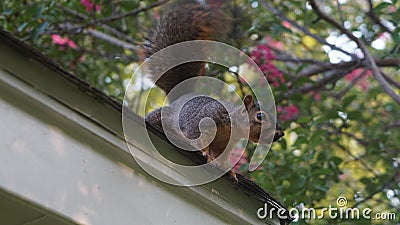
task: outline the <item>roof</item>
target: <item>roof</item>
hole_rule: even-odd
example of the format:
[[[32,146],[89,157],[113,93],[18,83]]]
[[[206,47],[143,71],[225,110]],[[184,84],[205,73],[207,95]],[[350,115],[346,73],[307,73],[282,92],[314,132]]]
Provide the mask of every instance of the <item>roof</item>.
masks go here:
[[[0,52],[4,50],[16,52],[16,57],[20,57],[26,65],[43,69],[51,72],[40,75],[33,75],[21,72],[15,72],[16,68],[6,63],[7,59],[2,59],[3,64],[0,63],[0,69],[10,70],[17,77],[34,88],[40,90],[57,101],[67,106],[84,117],[90,120],[98,126],[106,130],[111,134],[123,140],[124,139],[122,125],[122,104],[115,100],[73,75],[64,70],[53,61],[32,47],[21,41],[16,38],[8,32],[0,29]],[[240,175],[239,174],[237,184],[226,177],[224,177],[202,187],[211,192],[217,190],[222,199],[239,204],[244,199],[253,202],[248,210],[253,210],[255,216],[257,207],[262,207],[264,203],[273,208],[283,210],[283,214],[288,215],[288,210],[256,184]],[[154,129],[150,129],[153,136],[160,141],[165,142],[165,148],[173,154],[182,155],[185,159],[197,164],[204,163],[205,159],[199,154],[178,149],[169,143],[165,136],[160,132]],[[131,117],[136,126],[142,126],[142,118],[138,115],[132,113]],[[288,224],[291,220],[278,220],[275,214],[273,220],[265,222],[272,223]],[[119,157],[129,158],[129,152],[125,149],[120,149],[126,152],[118,152],[108,153],[119,155]],[[198,187],[194,187],[189,189],[196,191]]]

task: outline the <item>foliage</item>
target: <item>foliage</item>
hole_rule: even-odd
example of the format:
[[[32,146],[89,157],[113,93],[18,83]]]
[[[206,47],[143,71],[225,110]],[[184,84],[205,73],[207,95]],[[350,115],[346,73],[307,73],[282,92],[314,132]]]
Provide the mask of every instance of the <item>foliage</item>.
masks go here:
[[[374,212],[397,212],[397,220],[351,220],[355,224],[394,224],[400,222],[400,176],[399,172],[400,120],[400,59],[400,4],[397,0],[385,1],[378,0],[296,1],[235,0],[230,2],[227,7],[231,17],[235,18],[228,42],[239,48],[251,56],[265,74],[274,92],[278,114],[286,133],[286,137],[274,145],[262,167],[250,174],[246,170],[247,160],[254,145],[248,145],[249,152],[235,169],[254,180],[288,207],[310,207],[321,208],[329,205],[336,206],[336,198],[344,195],[348,201],[348,207],[371,208]],[[139,64],[141,56],[139,45],[146,27],[150,27],[159,16],[159,6],[167,1],[133,1],[49,0],[45,1],[33,0],[3,0],[0,6],[0,23],[2,27],[38,49],[66,69],[112,97],[121,100],[130,77]],[[330,219],[321,221],[336,224],[346,224],[348,220]],[[299,220],[304,224],[317,224],[322,220]],[[214,74],[222,69],[209,66],[209,73]],[[246,93],[246,89],[233,80],[231,82]],[[134,99],[139,105],[143,97],[139,96]],[[143,88],[138,94],[148,93],[149,89]],[[153,105],[162,104],[160,100]]]

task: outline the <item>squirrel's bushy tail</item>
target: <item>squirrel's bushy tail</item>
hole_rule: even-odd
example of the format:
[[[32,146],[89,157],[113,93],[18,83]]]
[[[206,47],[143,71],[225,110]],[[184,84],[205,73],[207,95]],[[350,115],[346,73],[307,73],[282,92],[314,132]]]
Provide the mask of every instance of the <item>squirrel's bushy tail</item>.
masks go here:
[[[153,30],[149,30],[144,44],[145,54],[147,58],[162,49],[175,44],[182,42],[194,40],[218,40],[226,34],[228,29],[227,21],[220,10],[220,7],[224,0],[177,0],[166,6],[166,9],[162,15],[158,24]],[[164,90],[168,94],[176,85],[185,80],[200,75],[204,67],[204,62],[190,62],[174,67],[157,79],[154,75],[153,78],[157,86]],[[160,65],[150,64],[151,70]],[[180,97],[176,95],[174,98]]]

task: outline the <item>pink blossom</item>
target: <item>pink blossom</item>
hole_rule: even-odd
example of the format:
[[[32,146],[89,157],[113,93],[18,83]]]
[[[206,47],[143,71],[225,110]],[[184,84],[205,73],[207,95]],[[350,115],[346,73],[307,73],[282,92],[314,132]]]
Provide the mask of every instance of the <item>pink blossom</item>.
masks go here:
[[[288,22],[286,21],[283,21],[282,24],[284,27],[289,29],[291,26],[292,25]]]
[[[320,93],[319,93],[315,91],[311,91],[310,94],[311,95],[313,96],[315,101],[320,101],[321,100],[321,96]]]
[[[364,70],[363,68],[359,68],[353,70],[349,73],[345,75],[344,79],[350,82],[356,82],[355,84],[363,90],[364,90],[368,89],[369,85],[368,80],[367,82],[366,77],[373,75],[371,70],[368,70],[364,72]],[[362,73],[363,74],[363,78],[362,76],[359,80],[357,80]]]
[[[95,4],[89,0],[81,0],[81,4],[85,7],[87,12],[90,12],[94,10],[97,12],[100,12],[101,10],[101,5],[99,4]]]
[[[265,39],[267,41],[267,45],[276,49],[278,49],[282,50],[284,47],[283,43],[279,41],[277,41],[268,36],[266,36]]]
[[[274,69],[268,77],[268,81],[275,87],[279,87],[281,83],[282,85],[285,81],[283,77],[283,75],[279,70],[275,69]]]
[[[279,106],[277,107],[277,111],[279,114],[279,120],[283,121],[287,121],[292,120],[298,117],[299,113],[299,110],[297,106],[293,105],[288,105],[290,106]]]
[[[266,61],[275,59],[275,57],[272,52],[269,46],[267,45],[259,45],[257,46],[255,51],[257,51],[262,54],[262,55]]]
[[[259,51],[255,50],[250,53],[250,57],[258,64],[260,64],[262,59],[262,53]]]
[[[267,82],[266,81],[265,77],[261,77],[260,75],[259,80],[259,84],[261,87],[265,87]]]
[[[248,163],[245,150],[241,148],[237,148],[233,150],[230,157],[230,161],[231,165],[235,164],[234,168],[233,169],[234,171],[238,171],[241,166]]]
[[[260,66],[261,71],[266,75],[267,79],[274,87],[278,87],[285,82],[285,78],[284,80],[283,75],[272,62],[269,62]]]
[[[160,20],[161,16],[159,11],[154,11],[153,14],[153,18],[156,20]]]
[[[74,49],[78,49],[78,46],[75,44],[76,43],[67,37],[64,38],[56,34],[52,34],[51,36],[52,38],[52,42],[57,45],[65,46],[66,45],[71,48]]]
[[[95,7],[96,12],[100,12],[102,8],[102,6],[98,4],[96,4]]]
[[[260,70],[264,73],[267,78],[268,82],[272,84],[273,86],[278,87],[285,82],[283,75],[278,69],[272,61],[272,60],[277,59],[276,58],[271,49],[269,46],[270,45],[262,44],[255,47],[257,48],[250,53],[250,57],[259,65]],[[281,43],[275,41],[275,42],[271,39],[267,41],[269,41],[275,44]]]
[[[74,49],[78,49],[78,46],[75,44],[76,43],[71,40],[67,40],[69,41],[67,43],[70,48]]]
[[[67,38],[63,38],[60,36],[56,34],[52,34],[51,36],[52,38],[52,42],[55,44],[61,45],[65,45],[67,43],[69,39]]]

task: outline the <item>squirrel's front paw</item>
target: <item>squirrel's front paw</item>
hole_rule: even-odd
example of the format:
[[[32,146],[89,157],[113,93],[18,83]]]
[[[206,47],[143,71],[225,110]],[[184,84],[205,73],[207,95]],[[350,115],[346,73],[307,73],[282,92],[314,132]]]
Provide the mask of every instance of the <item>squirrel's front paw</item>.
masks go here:
[[[229,173],[229,178],[236,183],[238,182],[238,180],[236,174],[233,170],[230,170]]]

